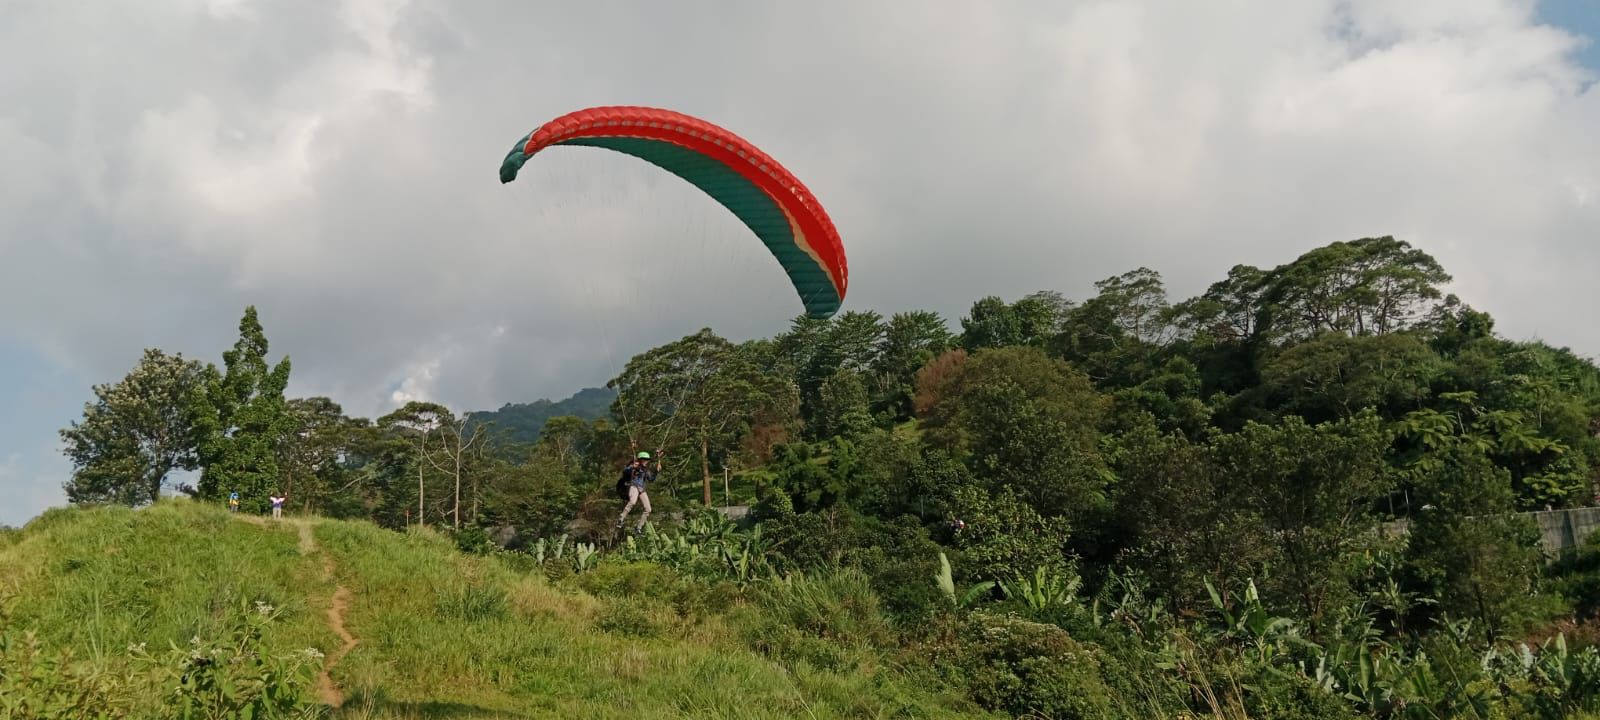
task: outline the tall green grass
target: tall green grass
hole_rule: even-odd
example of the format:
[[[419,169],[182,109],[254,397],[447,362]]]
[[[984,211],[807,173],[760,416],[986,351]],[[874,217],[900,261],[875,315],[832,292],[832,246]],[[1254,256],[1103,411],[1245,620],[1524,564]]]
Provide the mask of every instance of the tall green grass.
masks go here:
[[[0,718],[177,718],[187,709],[206,714],[219,706],[315,710],[312,681],[316,653],[332,646],[335,640],[322,619],[319,601],[327,598],[314,562],[298,553],[294,529],[280,524],[266,527],[245,523],[219,509],[173,500],[139,512],[121,508],[53,510],[0,544]]]
[[[781,664],[747,649],[731,615],[695,603],[689,582],[651,565],[602,565],[603,580],[574,579],[607,594],[600,598],[573,587],[552,585],[540,575],[518,572],[495,558],[457,555],[445,539],[422,531],[401,536],[361,523],[325,522],[317,527],[318,541],[338,558],[342,581],[359,598],[346,621],[361,641],[334,675],[352,690],[351,717],[426,717],[429,706],[512,717],[659,718],[912,718],[971,717],[963,702],[918,688],[885,672],[843,674]],[[649,585],[628,582],[630,574],[649,579]],[[698,592],[730,601],[708,586]]]
[[[187,648],[192,638],[225,638],[236,629],[240,610],[264,602],[278,614],[260,639],[264,652],[289,655],[311,647],[329,655],[341,645],[325,615],[336,585],[352,592],[344,625],[360,642],[330,673],[347,698],[339,709],[318,706],[309,686],[297,688],[308,717],[359,718],[943,718],[981,716],[966,702],[922,686],[915,678],[859,662],[842,671],[760,653],[747,641],[753,629],[772,623],[772,610],[741,600],[738,590],[686,579],[655,565],[608,562],[591,572],[552,583],[538,565],[460,554],[446,537],[427,531],[396,533],[358,522],[313,521],[318,554],[301,555],[292,523],[248,522],[211,506],[176,500],[138,511],[116,508],[55,510],[0,541],[0,590],[9,634],[34,630],[42,647],[71,651],[81,672],[100,668],[127,671],[134,646]],[[170,691],[130,683],[105,686],[130,694],[128,717],[158,717],[172,713]],[[323,552],[336,564],[334,578],[323,578]],[[35,664],[59,675],[57,689],[73,681],[64,670]],[[0,665],[0,695],[7,689],[7,668]]]
[[[0,547],[0,594],[10,596],[11,625],[37,631],[41,640],[49,645],[71,647],[95,659],[124,654],[128,645],[185,646],[194,636],[213,637],[227,632],[239,608],[259,601],[276,608],[281,617],[271,640],[283,650],[336,647],[337,639],[326,629],[321,611],[331,590],[320,580],[320,565],[298,553],[295,529],[285,524],[267,528],[239,521],[221,509],[183,501],[168,501],[140,511],[111,507],[88,510],[54,509],[29,524],[10,546]]]

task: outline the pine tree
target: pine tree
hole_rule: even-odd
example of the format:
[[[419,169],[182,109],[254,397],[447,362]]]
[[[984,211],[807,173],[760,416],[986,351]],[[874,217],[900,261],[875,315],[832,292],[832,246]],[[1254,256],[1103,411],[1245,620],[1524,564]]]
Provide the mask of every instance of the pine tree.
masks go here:
[[[232,492],[239,492],[242,512],[259,512],[267,508],[269,495],[278,491],[278,447],[292,424],[284,394],[290,371],[290,362],[286,356],[274,367],[267,363],[268,343],[254,307],[248,307],[240,323],[240,338],[231,350],[224,353],[224,371],[219,373],[214,365],[205,369],[197,411],[198,449],[202,473],[196,493],[203,499],[222,499]]]

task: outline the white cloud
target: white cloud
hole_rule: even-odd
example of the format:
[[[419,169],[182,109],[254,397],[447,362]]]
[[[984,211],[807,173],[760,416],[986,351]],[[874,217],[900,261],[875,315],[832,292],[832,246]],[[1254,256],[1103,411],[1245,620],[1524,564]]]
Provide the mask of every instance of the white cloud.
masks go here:
[[[259,306],[275,351],[294,357],[294,391],[324,393],[369,416],[416,397],[469,409],[567,392],[609,378],[633,351],[710,325],[737,338],[776,333],[800,310],[775,262],[723,209],[654,167],[595,149],[564,149],[539,157],[512,186],[498,184],[496,166],[516,136],[563,111],[604,103],[659,104],[707,117],[760,144],[807,181],[837,221],[851,254],[851,308],[936,308],[955,320],[976,297],[1051,288],[1082,297],[1096,280],[1145,264],[1165,273],[1175,293],[1195,293],[1239,262],[1271,266],[1328,241],[1391,233],[1419,244],[1446,264],[1466,300],[1496,315],[1502,330],[1600,352],[1600,328],[1562,313],[1588,305],[1587,286],[1600,269],[1600,90],[1571,57],[1580,39],[1534,22],[1531,0],[1138,2],[950,3],[931,13],[872,3],[623,5],[362,0],[295,5],[200,1],[121,5],[86,14],[69,3],[17,3],[0,12],[0,63],[29,72],[0,74],[0,324],[0,334],[99,380],[115,379],[148,344],[217,360],[245,304]],[[83,398],[61,398],[63,423]]]

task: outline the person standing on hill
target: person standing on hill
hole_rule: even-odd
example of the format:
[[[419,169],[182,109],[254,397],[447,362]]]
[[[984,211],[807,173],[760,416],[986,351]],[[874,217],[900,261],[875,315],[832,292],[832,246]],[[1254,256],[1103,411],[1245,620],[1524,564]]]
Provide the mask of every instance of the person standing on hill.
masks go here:
[[[641,505],[643,510],[634,532],[642,532],[651,512],[651,506],[647,491],[647,484],[660,472],[662,451],[658,449],[656,453],[654,470],[650,467],[651,453],[641,451],[623,470],[617,486],[619,496],[627,500],[615,528],[620,532],[624,527],[629,513],[637,501]]]
[[[230,512],[238,512],[240,504],[239,495],[238,491],[234,491],[229,493],[228,502],[228,507]]]
[[[286,500],[286,496],[269,496],[272,508],[272,516],[276,519],[281,519],[282,515],[282,510],[283,504]]]

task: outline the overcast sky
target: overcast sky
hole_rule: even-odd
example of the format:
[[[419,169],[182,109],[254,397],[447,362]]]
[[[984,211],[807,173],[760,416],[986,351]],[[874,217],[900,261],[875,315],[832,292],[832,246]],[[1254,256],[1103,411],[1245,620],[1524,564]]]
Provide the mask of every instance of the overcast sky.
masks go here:
[[[79,416],[93,384],[118,380],[148,346],[220,363],[245,305],[258,306],[275,356],[293,358],[292,395],[330,395],[352,413],[375,416],[412,397],[468,410],[557,397],[606,381],[632,353],[707,326],[736,339],[777,334],[802,309],[776,262],[727,212],[680,181],[633,159],[582,147],[542,153],[511,186],[498,183],[498,163],[519,136],[562,112],[600,104],[655,104],[707,118],[761,146],[805,181],[834,217],[850,256],[849,309],[936,309],[955,323],[975,298],[1051,289],[1082,299],[1097,280],[1144,265],[1163,273],[1175,298],[1196,294],[1238,262],[1270,267],[1327,242],[1390,233],[1432,252],[1457,279],[1450,289],[1497,318],[1501,332],[1600,354],[1600,324],[1591,319],[1600,255],[1599,3],[1594,0],[1138,0],[1126,2],[534,2],[355,0],[150,0],[137,2],[0,1],[0,317],[0,523],[19,524],[63,499],[58,430]]]

